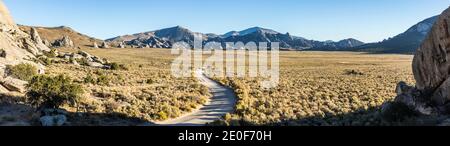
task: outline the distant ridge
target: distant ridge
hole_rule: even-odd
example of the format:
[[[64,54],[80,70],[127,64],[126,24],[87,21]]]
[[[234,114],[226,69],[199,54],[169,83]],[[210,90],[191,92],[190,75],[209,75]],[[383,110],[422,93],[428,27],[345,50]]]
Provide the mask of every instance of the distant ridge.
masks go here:
[[[439,16],[433,16],[418,23],[413,26],[403,33],[396,36],[377,43],[371,43],[352,48],[349,50],[358,51],[378,52],[381,53],[404,53],[411,54],[415,52],[427,35],[431,30],[431,28]]]
[[[258,27],[254,27],[239,31],[231,31],[223,35],[213,34],[212,33],[206,34],[195,32],[180,26],[177,26],[153,31],[115,37],[116,38],[107,39],[106,41],[115,43],[120,42],[124,42],[128,45],[139,46],[143,47],[144,46],[157,47],[170,48],[172,44],[181,41],[183,41],[189,44],[193,45],[194,36],[203,36],[204,43],[211,42],[216,42],[221,43],[223,48],[225,48],[225,42],[241,42],[245,43],[252,42],[266,42],[270,44],[272,42],[280,42],[280,49],[292,49],[296,50],[315,49],[336,50],[358,46],[365,43],[352,38],[343,40],[337,42],[327,41],[323,42],[319,41],[309,40],[302,37],[293,36],[288,33],[283,34],[270,29]]]
[[[56,40],[63,38],[64,36],[68,36],[74,43],[75,46],[88,46],[88,47],[92,46],[95,42],[99,44],[104,41],[103,40],[92,37],[89,36],[78,32],[71,28],[66,26],[50,27],[38,27],[32,26],[19,25],[20,29],[23,30],[28,30],[32,27],[36,28],[40,35],[43,40],[47,40],[52,43]]]

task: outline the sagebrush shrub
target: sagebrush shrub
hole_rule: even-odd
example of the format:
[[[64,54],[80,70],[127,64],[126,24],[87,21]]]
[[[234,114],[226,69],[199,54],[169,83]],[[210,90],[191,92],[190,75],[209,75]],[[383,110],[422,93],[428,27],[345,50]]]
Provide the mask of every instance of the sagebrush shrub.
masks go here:
[[[38,68],[33,65],[27,63],[23,63],[13,66],[7,66],[8,74],[15,78],[28,81],[31,80],[32,77],[38,74]]]
[[[84,83],[96,84],[97,82],[97,81],[93,76],[91,73],[88,73],[86,77],[84,79]]]
[[[45,108],[58,108],[64,104],[68,104],[75,105],[78,100],[84,92],[81,86],[77,84],[73,83],[72,79],[63,75],[61,75],[54,77],[44,75],[40,75],[32,78],[27,86],[28,88],[27,96],[30,103],[36,107]]]
[[[111,78],[107,75],[100,75],[97,79],[97,84],[100,85],[106,86],[110,84],[111,82]]]
[[[107,64],[109,65],[111,70],[129,70],[129,69],[126,65],[122,64],[120,64],[113,62],[115,63],[111,63]]]
[[[56,55],[57,53],[56,54],[57,50],[56,49],[52,49],[48,52],[45,52],[44,50],[44,55],[50,58],[54,58],[58,56]]]

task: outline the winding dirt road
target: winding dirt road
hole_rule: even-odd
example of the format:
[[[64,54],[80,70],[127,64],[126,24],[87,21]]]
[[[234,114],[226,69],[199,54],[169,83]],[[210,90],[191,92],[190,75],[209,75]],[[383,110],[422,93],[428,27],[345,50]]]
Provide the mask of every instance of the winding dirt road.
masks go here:
[[[221,118],[228,113],[233,112],[235,105],[237,97],[234,91],[230,88],[223,86],[216,82],[210,79],[204,75],[203,71],[199,70],[195,74],[196,78],[200,81],[200,83],[208,87],[213,95],[213,96],[205,105],[194,111],[190,113],[184,115],[178,118],[160,122],[156,122],[155,124],[161,126],[203,126],[207,123],[212,122]]]

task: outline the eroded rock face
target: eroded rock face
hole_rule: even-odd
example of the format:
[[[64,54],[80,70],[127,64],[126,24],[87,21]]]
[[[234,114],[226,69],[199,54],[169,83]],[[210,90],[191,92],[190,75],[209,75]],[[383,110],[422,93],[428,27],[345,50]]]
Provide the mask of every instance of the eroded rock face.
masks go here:
[[[66,59],[64,60],[70,61],[70,63],[78,66],[79,65],[87,66],[91,67],[100,68],[109,68],[109,63],[106,59],[95,56],[88,53],[84,51],[79,51],[76,53],[59,53],[58,57],[61,58]],[[79,61],[84,61],[82,62],[77,62]],[[79,64],[82,63],[84,64]]]
[[[33,40],[36,42],[43,42],[38,32],[35,28],[32,27],[30,33],[32,41]]]
[[[413,62],[413,66],[414,76],[416,80],[416,87],[423,92],[425,96],[429,96],[436,104],[441,105],[445,104],[450,98],[450,91],[449,89],[450,81],[448,81],[450,76],[450,28],[449,30],[450,22],[450,9],[446,9],[440,16],[425,40],[417,51],[414,58]]]
[[[118,48],[125,48],[124,42],[120,42],[118,46]]]
[[[1,85],[0,86],[0,94],[4,94],[9,92],[10,91]]]
[[[53,45],[47,40],[43,40],[43,44],[47,46],[47,47],[51,47]]]
[[[72,48],[74,47],[74,43],[70,38],[69,36],[62,36],[64,37],[60,39],[55,41],[53,44],[54,47],[63,47]]]
[[[31,60],[36,59],[36,55],[41,55],[45,51],[51,51],[48,47],[44,45],[40,39],[39,35],[36,30],[30,30],[29,34],[26,33],[19,29],[19,27],[15,24],[4,3],[0,0],[0,50],[0,85],[5,88],[1,88],[9,91],[24,92],[26,82],[21,80],[16,79],[9,76],[5,71],[6,65],[16,65],[21,63],[25,63],[33,65],[37,67],[40,73],[43,73],[45,67],[41,64],[36,63]]]
[[[96,43],[98,42],[94,42],[93,47],[94,48],[99,48],[98,44]]]
[[[24,81],[10,77],[6,77],[8,78],[0,79],[0,83],[7,89],[10,91],[18,92],[23,93],[24,93],[26,88],[27,83],[28,82]]]
[[[101,48],[109,48],[109,45],[105,42],[103,42],[101,46]]]

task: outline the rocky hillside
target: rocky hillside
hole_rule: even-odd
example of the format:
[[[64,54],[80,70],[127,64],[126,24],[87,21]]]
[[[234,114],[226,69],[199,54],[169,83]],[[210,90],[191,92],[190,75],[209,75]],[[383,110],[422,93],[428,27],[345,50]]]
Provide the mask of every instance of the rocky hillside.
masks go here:
[[[25,30],[29,33],[26,33],[20,29],[14,22],[8,10],[1,0],[0,2],[0,94],[6,94],[12,92],[24,92],[26,82],[22,80],[15,76],[11,70],[11,67],[20,64],[27,64],[35,67],[38,73],[44,73],[44,67],[42,64],[35,62],[37,56],[41,55],[46,52],[50,52],[50,49],[42,43],[42,41],[38,33],[33,29]]]
[[[354,48],[354,50],[367,51],[372,51],[386,53],[414,53],[421,43],[425,38],[435,22],[439,16],[435,16],[424,20],[413,26],[403,33],[389,39],[376,43],[372,43],[364,45],[357,47]]]
[[[69,27],[63,26],[59,26],[61,27],[34,27],[38,32],[42,38],[44,42],[48,42],[47,44],[48,46],[61,47],[76,47],[80,46],[87,47],[93,47],[94,43],[101,44],[103,41],[80,33],[76,31]],[[20,29],[25,31],[26,30],[30,30],[31,26],[27,26],[19,25]]]
[[[172,44],[181,41],[183,41],[192,45],[195,36],[202,36],[204,43],[211,42],[217,42],[221,43],[223,48],[225,48],[225,42],[255,42],[257,43],[262,42],[279,42],[282,49],[294,49],[298,50],[311,49],[337,50],[345,48],[355,47],[364,44],[364,43],[355,39],[348,39],[337,42],[327,41],[323,42],[319,41],[309,40],[301,37],[293,36],[288,33],[283,34],[276,31],[264,28],[255,27],[240,31],[231,31],[223,35],[198,33],[182,27],[180,26],[169,28],[137,34],[120,36],[106,40],[113,43],[124,42],[128,45],[143,47],[164,48],[170,48]]]

